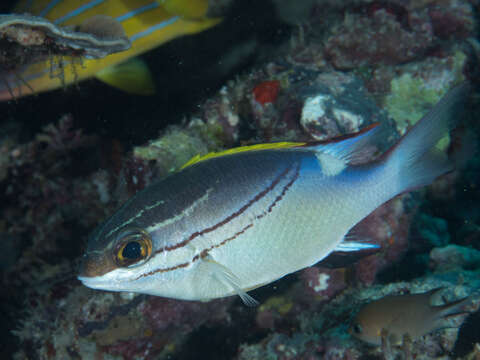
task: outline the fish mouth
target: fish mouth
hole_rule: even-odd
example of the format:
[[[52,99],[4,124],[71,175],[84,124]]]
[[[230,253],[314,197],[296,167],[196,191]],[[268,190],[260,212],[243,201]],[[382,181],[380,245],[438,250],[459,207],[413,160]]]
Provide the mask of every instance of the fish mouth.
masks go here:
[[[114,274],[107,274],[101,276],[91,277],[79,275],[77,279],[81,281],[84,286],[94,289],[112,291],[125,291],[124,289],[123,282],[118,280]]]
[[[84,276],[80,275],[76,277],[85,286],[92,289],[99,290],[119,292],[138,292],[138,290],[128,282],[128,279],[122,279],[122,277],[116,272],[104,275],[93,277]]]
[[[84,286],[94,289],[103,289],[103,287],[101,283],[97,277],[78,276],[77,279],[81,281]]]
[[[108,289],[112,287],[112,282],[107,280],[108,276],[108,273],[115,269],[110,266],[104,261],[104,257],[100,256],[92,256],[88,254],[85,254],[81,264],[79,273],[77,279],[81,281],[83,285],[92,289]]]

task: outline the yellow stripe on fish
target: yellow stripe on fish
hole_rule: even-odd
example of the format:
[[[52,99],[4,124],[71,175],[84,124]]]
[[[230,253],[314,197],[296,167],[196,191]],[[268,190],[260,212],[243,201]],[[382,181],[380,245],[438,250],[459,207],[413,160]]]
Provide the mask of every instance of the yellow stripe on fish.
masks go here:
[[[181,167],[182,170],[187,167],[205,160],[223,156],[228,155],[250,151],[266,150],[279,149],[286,149],[303,146],[308,143],[290,142],[278,142],[276,143],[270,143],[258,144],[243,146],[222,151],[218,152],[211,152],[204,155],[196,155]]]
[[[205,18],[205,13],[209,0],[197,0],[193,9],[183,9],[189,4],[183,1],[175,0],[156,1],[152,0],[83,0],[79,1],[53,0],[46,1],[22,0],[15,9],[16,12],[26,12],[47,18],[57,25],[66,26],[76,26],[97,15],[106,15],[112,17],[120,22],[132,44],[129,50],[111,55],[101,59],[84,59],[81,64],[67,58],[63,59],[62,64],[53,69],[50,61],[46,61],[32,65],[18,75],[29,85],[20,84],[12,79],[8,79],[14,96],[18,97],[32,93],[32,88],[35,93],[50,90],[95,76],[109,84],[119,87],[125,91],[138,93],[138,89],[144,87],[143,94],[150,94],[154,92],[153,84],[149,78],[148,70],[138,66],[138,62],[123,67],[123,71],[144,74],[140,77],[132,76],[128,77],[129,81],[116,81],[115,76],[121,76],[118,71],[101,71],[124,62],[177,37],[202,31],[219,23],[221,19],[213,19]],[[0,100],[5,100],[11,98],[10,90],[6,88],[0,94]],[[137,78],[141,80],[141,85],[127,86]],[[175,10],[175,15],[168,11],[165,7]],[[61,72],[61,76],[52,76],[52,73]]]
[[[216,152],[211,152],[204,155],[196,155],[185,163],[180,169],[181,170],[191,165],[193,165],[202,161],[212,159],[218,157],[241,153],[248,151],[269,150],[276,150],[296,148],[305,147],[305,148],[330,144],[334,146],[333,144],[343,141],[343,140],[352,141],[352,138],[358,137],[376,128],[380,123],[375,123],[368,126],[356,133],[339,136],[335,138],[324,141],[300,142],[282,141],[274,143],[269,143],[249,145],[241,146],[234,148]]]
[[[368,126],[356,133],[352,134],[343,135],[336,138],[324,141],[302,142],[285,142],[265,143],[242,146],[217,152],[211,152],[204,155],[197,155],[192,158],[179,169],[183,169],[202,161],[224,156],[250,151],[269,150],[277,150],[304,147],[311,147],[330,144],[333,146],[333,144],[343,141],[343,140],[352,141],[352,138],[359,137],[376,128],[380,123],[375,123]]]
[[[158,0],[162,5],[169,13],[184,17],[190,19],[201,19],[205,17],[207,13],[208,9],[208,1],[177,0],[174,1],[170,0]]]

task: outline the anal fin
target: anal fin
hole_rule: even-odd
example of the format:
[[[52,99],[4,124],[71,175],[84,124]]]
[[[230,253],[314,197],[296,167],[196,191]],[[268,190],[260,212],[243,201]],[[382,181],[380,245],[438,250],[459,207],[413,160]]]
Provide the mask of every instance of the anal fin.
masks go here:
[[[343,241],[335,247],[334,251],[339,252],[353,252],[357,251],[370,250],[379,249],[380,245],[363,242],[351,241]]]
[[[378,251],[379,251],[380,247],[379,245],[360,241],[348,241],[344,240],[325,258],[319,262],[319,265],[324,267],[331,268],[341,268],[349,266],[362,259],[373,254]]]
[[[155,92],[155,84],[150,70],[144,61],[138,58],[133,58],[122,63],[104,68],[95,75],[97,79],[109,85],[128,93],[140,95],[153,95]]]

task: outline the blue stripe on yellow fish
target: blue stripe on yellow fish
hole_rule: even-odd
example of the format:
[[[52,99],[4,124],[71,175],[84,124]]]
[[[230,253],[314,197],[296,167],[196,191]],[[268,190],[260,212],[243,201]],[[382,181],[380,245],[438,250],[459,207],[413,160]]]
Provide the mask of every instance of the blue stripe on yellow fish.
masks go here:
[[[317,263],[332,252],[364,249],[366,245],[343,240],[351,228],[381,205],[400,193],[431,183],[434,179],[453,169],[447,158],[435,145],[449,131],[451,119],[457,119],[459,108],[470,86],[463,84],[452,90],[394,146],[377,160],[367,164],[353,165],[348,162],[363,152],[365,146],[378,136],[377,127],[371,127],[353,136],[333,140],[327,143],[282,143],[240,148],[195,159],[179,171],[153,184],[134,196],[93,233],[89,241],[79,279],[88,287],[114,291],[129,291],[188,300],[204,300],[239,294],[246,303],[255,303],[245,291],[274,281],[288,274]]]
[[[121,23],[132,44],[129,50],[108,56],[102,59],[84,59],[81,65],[67,58],[63,58],[62,69],[48,61],[31,65],[15,76],[5,77],[10,86],[0,83],[0,100],[6,100],[12,97],[12,92],[15,97],[23,96],[32,93],[32,89],[36,93],[53,89],[94,76],[109,84],[130,92],[149,94],[154,93],[154,86],[147,68],[138,62],[124,63],[128,60],[177,37],[202,31],[211,27],[218,23],[219,19],[205,18],[208,0],[200,0],[190,3],[183,0],[165,0],[161,1],[147,0],[94,0],[86,1],[48,0],[22,0],[13,11],[20,13],[26,12],[44,17],[58,25],[67,26],[77,26],[97,15],[107,15],[114,18]],[[50,76],[57,71],[62,71],[62,76]],[[18,82],[18,77],[22,78],[28,85]],[[123,63],[121,67],[114,66]]]

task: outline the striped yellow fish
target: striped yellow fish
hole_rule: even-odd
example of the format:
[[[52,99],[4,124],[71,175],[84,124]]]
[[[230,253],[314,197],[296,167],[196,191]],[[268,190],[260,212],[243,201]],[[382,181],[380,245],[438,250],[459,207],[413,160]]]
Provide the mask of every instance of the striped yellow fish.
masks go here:
[[[335,251],[353,251],[368,248],[372,245],[347,240],[347,232],[382,204],[399,194],[430,183],[439,176],[453,169],[450,161],[436,146],[459,116],[459,111],[469,90],[468,83],[453,89],[395,145],[378,159],[369,163],[358,165],[349,163],[365,151],[365,146],[380,135],[374,125],[349,137],[338,138],[326,143],[280,143],[242,148],[195,159],[179,171],[153,184],[134,196],[93,233],[89,241],[79,279],[87,286],[95,289],[136,292],[187,300],[206,300],[237,294],[248,304],[256,303],[246,292],[316,263]]]
[[[0,100],[7,100],[11,98],[50,90],[94,76],[107,83],[128,92],[140,94],[154,94],[154,85],[147,67],[142,62],[133,60],[126,61],[177,37],[202,31],[211,27],[218,23],[220,19],[206,18],[208,0],[92,0],[21,0],[14,10],[15,13],[28,13],[45,18],[60,26],[77,26],[97,15],[106,15],[114,18],[122,25],[132,44],[129,50],[111,55],[101,59],[85,59],[81,65],[64,59],[64,77],[51,77],[51,63],[47,61],[31,65],[16,75],[7,76],[0,84]]]

